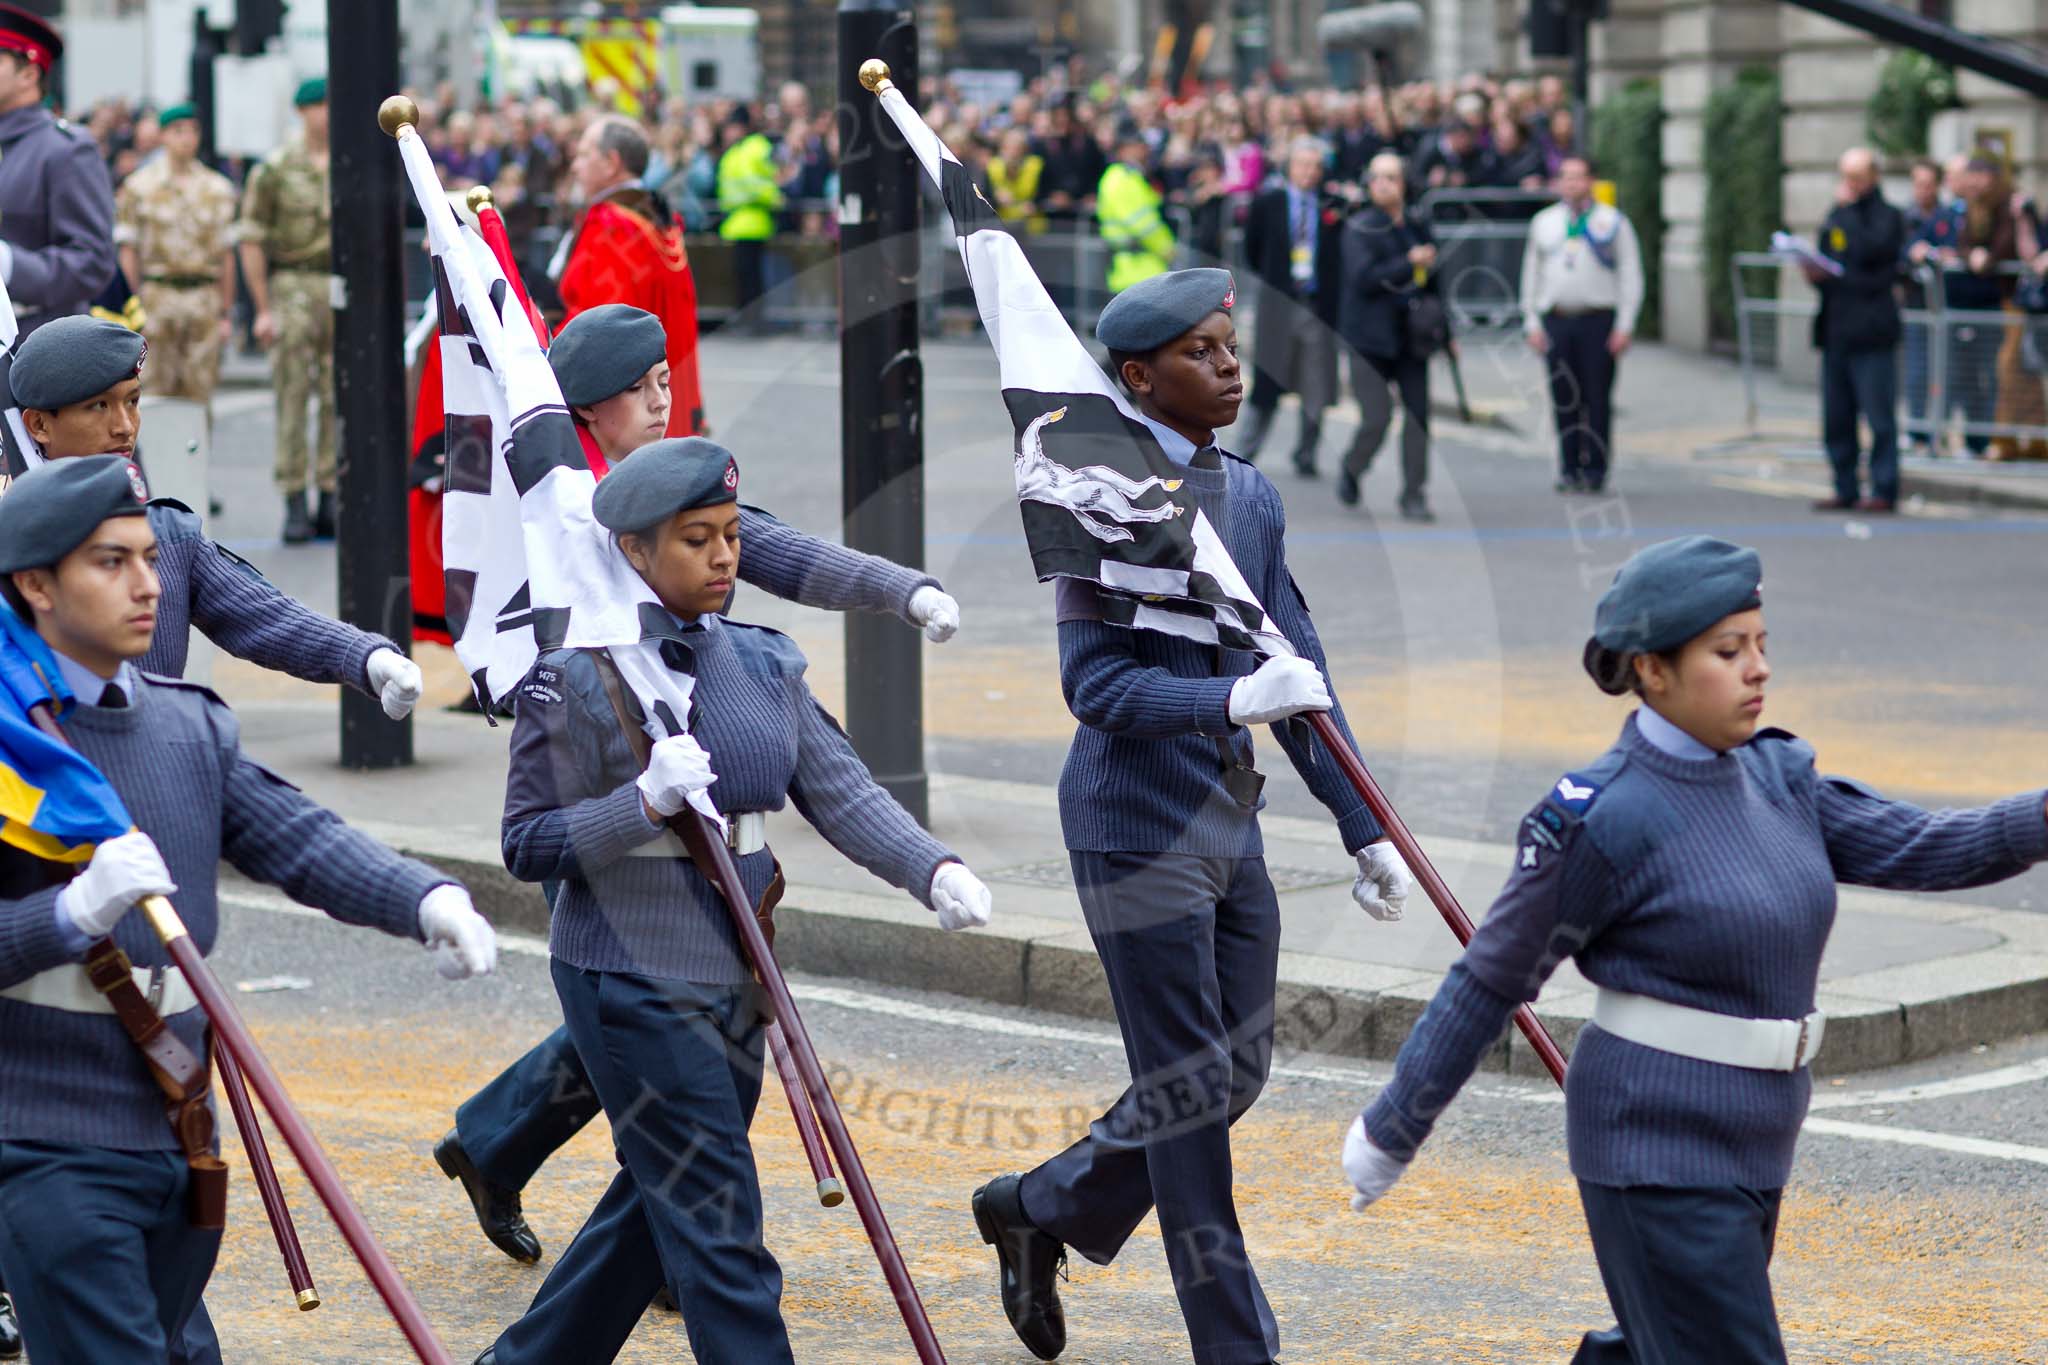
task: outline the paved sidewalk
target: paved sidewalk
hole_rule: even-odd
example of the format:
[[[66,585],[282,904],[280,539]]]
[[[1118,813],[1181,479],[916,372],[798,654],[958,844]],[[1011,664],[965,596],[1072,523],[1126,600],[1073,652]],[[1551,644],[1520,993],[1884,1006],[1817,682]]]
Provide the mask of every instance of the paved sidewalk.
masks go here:
[[[1632,347],[1621,363],[1615,399],[1615,441],[1619,462],[1698,461],[1759,486],[1775,485],[1789,494],[1825,496],[1832,488],[1820,437],[1818,391],[1767,372],[1758,375],[1753,422],[1740,367],[1732,358],[1688,352],[1645,341]],[[1462,364],[1473,424],[1461,424],[1449,364],[1440,356],[1431,382],[1435,419],[1461,440],[1548,456],[1553,438],[1542,364],[1517,338],[1467,339]],[[1901,460],[1901,492],[1904,499],[2030,509],[2048,508],[2048,462],[1909,457]],[[1347,422],[1357,422],[1356,403],[1345,403],[1337,411]]]
[[[928,989],[1098,1018],[1112,1017],[1106,988],[1073,894],[1051,787],[934,774],[931,812],[936,832],[993,887],[996,920],[987,931],[945,935],[925,909],[846,862],[791,811],[771,817],[769,833],[791,883],[779,921],[778,953],[790,969]],[[2048,1009],[2048,920],[2036,914],[1844,888],[1840,915],[1823,968],[1822,1002],[1830,1017],[1820,1074],[1860,1071],[2037,1030]],[[465,879],[492,920],[506,929],[545,933],[540,893],[505,874],[497,851],[508,728],[491,729],[474,716],[424,712],[415,727],[417,766],[397,772],[355,773],[334,766],[331,704],[275,700],[238,705],[249,749],[356,825]],[[1283,909],[1281,1031],[1286,1045],[1343,1055],[1386,1059],[1398,1049],[1456,951],[1452,934],[1419,894],[1400,925],[1377,925],[1349,901],[1352,862],[1325,821],[1268,816],[1263,821],[1270,864]],[[1423,844],[1473,918],[1481,917],[1509,867],[1510,846],[1422,835]],[[1592,1007],[1590,988],[1567,963],[1550,985],[1538,1011],[1567,1048]],[[1492,1064],[1525,1073],[1540,1065],[1512,1032]]]

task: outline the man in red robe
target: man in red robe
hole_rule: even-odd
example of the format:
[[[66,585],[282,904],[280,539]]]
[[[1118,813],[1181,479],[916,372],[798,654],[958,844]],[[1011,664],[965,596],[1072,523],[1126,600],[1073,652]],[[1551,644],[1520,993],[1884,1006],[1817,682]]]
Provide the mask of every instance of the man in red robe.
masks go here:
[[[696,289],[683,244],[681,226],[665,206],[640,183],[651,156],[648,141],[639,124],[612,114],[593,121],[579,141],[570,169],[572,182],[586,209],[549,266],[564,304],[563,325],[591,307],[618,302],[643,309],[661,319],[667,339],[673,401],[666,435],[674,437],[707,433],[697,357],[698,333]]]

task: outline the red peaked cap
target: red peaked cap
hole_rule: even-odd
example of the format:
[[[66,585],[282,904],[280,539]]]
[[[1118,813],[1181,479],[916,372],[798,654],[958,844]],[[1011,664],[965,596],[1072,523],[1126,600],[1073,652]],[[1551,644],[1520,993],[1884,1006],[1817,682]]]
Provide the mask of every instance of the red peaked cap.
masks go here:
[[[45,73],[49,72],[54,63],[62,54],[64,45],[61,36],[47,21],[12,4],[0,3],[0,49],[19,53]]]

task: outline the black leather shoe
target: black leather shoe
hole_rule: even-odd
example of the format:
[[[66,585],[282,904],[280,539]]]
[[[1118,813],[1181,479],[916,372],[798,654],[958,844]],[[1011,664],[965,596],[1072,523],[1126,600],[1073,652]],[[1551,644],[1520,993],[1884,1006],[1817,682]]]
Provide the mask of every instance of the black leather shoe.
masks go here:
[[[19,1360],[23,1352],[23,1342],[11,1296],[0,1291],[0,1360]]]
[[[1336,477],[1334,488],[1335,496],[1340,503],[1348,507],[1357,505],[1360,498],[1359,478],[1347,469],[1340,469]]]
[[[308,514],[305,493],[299,492],[286,496],[286,516],[280,537],[286,545],[307,544],[313,537],[313,524]]]
[[[315,538],[321,540],[333,540],[336,535],[336,494],[329,492],[320,492],[318,497],[313,518],[313,533]]]
[[[666,1284],[663,1284],[657,1291],[652,1301],[652,1306],[661,1311],[672,1313],[679,1313],[679,1307]]]
[[[1063,1244],[1031,1223],[1021,1206],[1021,1175],[1015,1173],[1000,1177],[976,1190],[972,1198],[973,1215],[984,1241],[995,1247],[999,1258],[1002,1302],[1008,1319],[1022,1342],[1041,1360],[1054,1360],[1063,1351],[1066,1340],[1064,1317],[1058,1294],[1057,1281],[1065,1277],[1066,1253]]]
[[[457,1133],[452,1130],[434,1147],[434,1159],[448,1178],[460,1181],[471,1201],[482,1230],[491,1243],[517,1262],[535,1264],[542,1256],[541,1245],[523,1217],[519,1192],[490,1183],[476,1167],[462,1146]]]
[[[495,1365],[496,1359],[494,1347],[488,1348],[475,1359],[472,1365]]]

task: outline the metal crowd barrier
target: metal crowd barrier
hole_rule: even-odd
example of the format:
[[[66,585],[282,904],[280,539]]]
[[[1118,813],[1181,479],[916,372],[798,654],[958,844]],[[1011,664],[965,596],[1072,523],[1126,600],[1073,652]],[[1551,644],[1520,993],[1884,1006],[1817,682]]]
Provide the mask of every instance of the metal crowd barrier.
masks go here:
[[[1518,189],[1430,189],[1417,201],[1416,210],[1428,217],[1438,244],[1438,279],[1452,316],[1462,331],[1521,330],[1520,280],[1531,220],[1539,210],[1557,201],[1553,193]]]
[[[1952,305],[1949,272],[1922,264],[1908,278],[1923,302],[1902,309],[1904,335],[1896,351],[1901,453],[1920,448],[1931,454],[1982,456],[1997,442],[2001,452],[2040,459],[2048,454],[2048,315],[2030,315],[2010,306],[1995,309]],[[1800,272],[1769,253],[1740,253],[1730,262],[1737,337],[1749,432],[1760,435],[1764,422],[1810,424],[1818,419],[1819,352],[1812,346],[1811,327],[1819,311],[1819,294]],[[2025,273],[2020,262],[2008,262],[1996,273],[2007,281]]]

